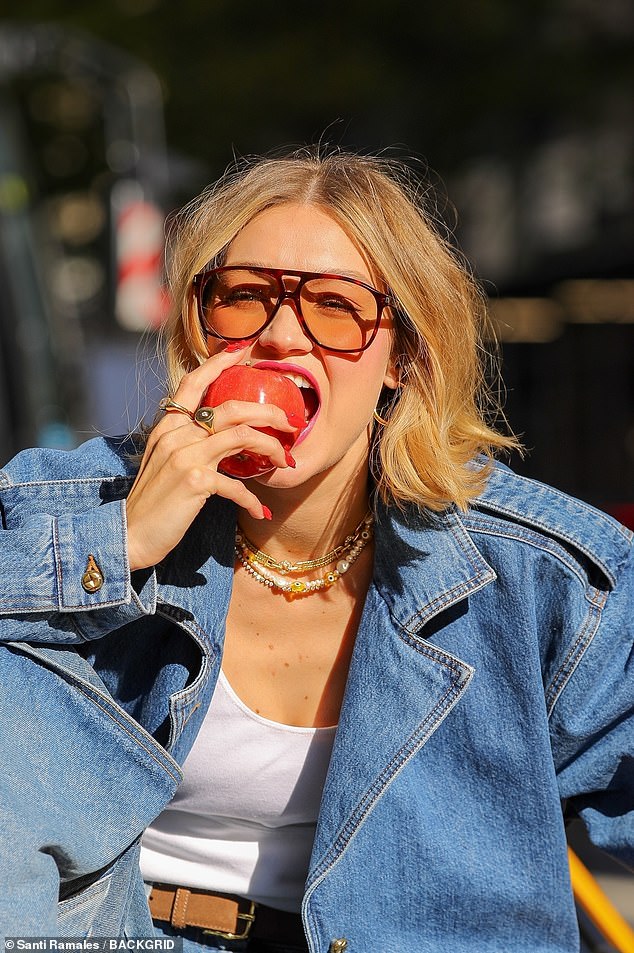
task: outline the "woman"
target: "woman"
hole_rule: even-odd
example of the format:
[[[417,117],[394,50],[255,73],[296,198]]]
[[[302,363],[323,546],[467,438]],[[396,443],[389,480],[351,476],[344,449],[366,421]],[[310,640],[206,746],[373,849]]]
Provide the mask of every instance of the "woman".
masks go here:
[[[633,861],[631,656],[634,598],[631,534],[608,517],[491,462],[494,451],[514,444],[485,422],[478,333],[483,305],[471,279],[436,233],[400,172],[379,159],[304,151],[285,158],[255,161],[204,194],[181,214],[172,236],[171,282],[174,310],[167,332],[170,384],[162,418],[144,444],[96,439],[70,454],[35,451],[21,455],[3,472],[5,684],[13,695],[7,710],[12,768],[3,804],[13,836],[5,883],[9,934],[182,937],[187,949],[330,953],[574,951],[579,944],[568,877],[561,802],[581,814],[597,844]],[[208,387],[230,368],[244,365],[280,372],[301,388],[303,420],[272,403],[203,400]],[[228,457],[268,457],[271,469],[246,481],[223,474]]]

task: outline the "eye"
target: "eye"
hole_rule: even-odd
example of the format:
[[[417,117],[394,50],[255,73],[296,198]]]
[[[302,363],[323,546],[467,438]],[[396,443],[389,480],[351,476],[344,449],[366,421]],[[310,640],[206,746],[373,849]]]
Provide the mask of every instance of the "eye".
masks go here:
[[[258,303],[270,302],[271,298],[271,293],[268,286],[256,285],[235,285],[231,287],[224,286],[224,287],[215,288],[210,296],[210,303],[212,307],[217,307],[221,306],[228,307]]]
[[[339,311],[346,314],[359,314],[359,307],[352,301],[342,296],[331,293],[325,293],[320,295],[316,295],[313,306],[324,310],[333,311]]]

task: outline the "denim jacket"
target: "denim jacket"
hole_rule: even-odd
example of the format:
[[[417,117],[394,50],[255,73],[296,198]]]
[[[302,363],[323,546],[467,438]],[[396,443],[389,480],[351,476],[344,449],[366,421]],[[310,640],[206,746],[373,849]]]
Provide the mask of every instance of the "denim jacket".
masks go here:
[[[582,816],[596,844],[634,864],[633,672],[634,582],[631,533],[607,516],[565,495],[496,466],[483,493],[464,514],[451,509],[439,516],[378,508],[374,578],[364,606],[320,810],[302,911],[310,953],[326,953],[345,937],[348,953],[569,953],[579,946],[568,872],[561,801]],[[71,452],[35,450],[22,453],[0,474],[2,529],[0,533],[0,674],[3,732],[0,780],[0,923],[6,935],[146,937],[153,934],[138,868],[138,837],[171,798],[182,776],[181,768],[208,706],[220,667],[225,619],[232,586],[234,506],[212,497],[177,548],[156,569],[129,574],[124,499],[135,475],[130,446],[98,438]],[[103,585],[88,593],[80,584],[91,554],[103,574]]]

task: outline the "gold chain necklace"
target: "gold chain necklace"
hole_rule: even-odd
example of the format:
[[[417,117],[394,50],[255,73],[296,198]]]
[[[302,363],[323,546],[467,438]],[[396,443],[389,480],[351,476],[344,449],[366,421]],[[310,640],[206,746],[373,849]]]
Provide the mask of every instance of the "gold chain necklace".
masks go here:
[[[278,590],[290,595],[303,595],[322,590],[335,584],[342,575],[346,573],[372,538],[374,519],[372,514],[368,513],[349,536],[337,547],[318,559],[302,561],[295,563],[286,560],[279,561],[260,550],[248,539],[239,527],[236,532],[235,547],[236,556],[249,575],[266,587]],[[283,576],[300,573],[327,566],[336,563],[335,567],[317,580],[291,580],[277,577],[271,570],[275,570]]]
[[[338,560],[351,549],[352,545],[356,542],[364,528],[373,524],[373,516],[368,512],[363,518],[352,533],[346,537],[342,543],[324,555],[315,559],[292,563],[288,560],[278,561],[268,554],[258,549],[246,536],[243,532],[239,530],[242,542],[251,555],[252,560],[283,575],[307,572],[330,565]]]

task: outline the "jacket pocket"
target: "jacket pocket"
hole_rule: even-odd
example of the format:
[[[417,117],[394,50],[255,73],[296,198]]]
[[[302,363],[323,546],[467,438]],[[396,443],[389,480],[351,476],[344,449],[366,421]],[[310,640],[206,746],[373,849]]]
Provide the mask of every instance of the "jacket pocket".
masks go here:
[[[119,924],[111,924],[113,918],[105,909],[110,891],[113,874],[109,873],[99,880],[58,904],[58,914],[57,923],[60,935],[71,937],[77,936],[86,937],[95,936],[95,928],[98,928],[100,935],[104,935],[102,931],[113,928],[118,932]]]

